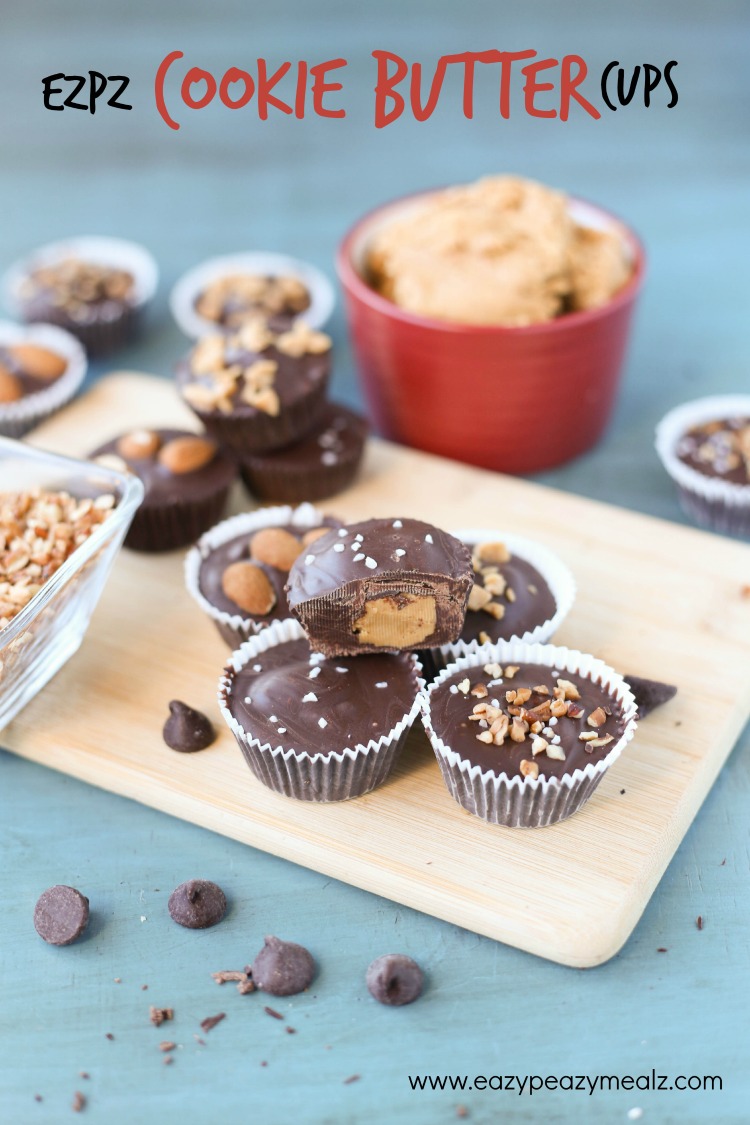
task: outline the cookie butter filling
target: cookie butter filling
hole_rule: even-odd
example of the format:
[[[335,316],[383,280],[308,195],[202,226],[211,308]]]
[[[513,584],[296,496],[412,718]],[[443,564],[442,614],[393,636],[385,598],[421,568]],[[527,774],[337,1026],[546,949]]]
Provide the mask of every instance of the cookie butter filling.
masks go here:
[[[497,176],[434,193],[385,225],[372,239],[367,263],[370,281],[383,295],[410,312],[434,318],[482,325],[523,326],[548,321],[566,312],[603,306],[627,282],[632,268],[627,259],[621,235],[614,229],[591,229],[574,221],[566,195],[533,181],[511,176]]]
[[[433,729],[448,748],[485,771],[532,778],[560,777],[608,755],[625,728],[621,705],[605,688],[587,677],[540,664],[506,665],[492,663],[465,669],[450,676],[431,692],[430,721]]]

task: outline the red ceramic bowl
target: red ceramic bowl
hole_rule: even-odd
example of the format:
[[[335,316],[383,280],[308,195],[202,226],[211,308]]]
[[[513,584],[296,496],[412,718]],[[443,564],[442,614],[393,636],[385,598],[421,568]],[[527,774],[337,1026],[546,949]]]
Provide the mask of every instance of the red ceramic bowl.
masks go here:
[[[627,285],[602,308],[565,314],[551,321],[526,327],[479,326],[448,322],[409,313],[371,289],[364,275],[368,245],[376,230],[425,198],[425,194],[394,201],[368,214],[351,229],[340,245],[337,260],[357,366],[372,419],[380,434],[395,441],[453,459],[508,473],[532,473],[561,464],[589,449],[600,437],[610,417],[622,368],[634,307],[644,277],[644,251],[637,237],[611,214],[581,200],[570,200],[571,213],[582,224],[619,230],[634,268]]]

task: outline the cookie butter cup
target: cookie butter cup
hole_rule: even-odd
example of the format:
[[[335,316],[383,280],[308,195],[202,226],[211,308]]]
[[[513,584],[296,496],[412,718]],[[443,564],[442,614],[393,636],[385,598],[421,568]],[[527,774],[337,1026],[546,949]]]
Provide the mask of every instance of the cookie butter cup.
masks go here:
[[[504,543],[512,554],[529,563],[536,569],[549,587],[556,606],[554,614],[520,633],[514,633],[506,640],[520,640],[528,644],[543,644],[550,640],[570,612],[576,597],[576,584],[572,572],[552,551],[535,541],[512,533],[483,529],[461,529],[452,531],[453,535],[473,549],[478,544],[497,541]],[[433,666],[438,671],[462,656],[474,656],[483,645],[478,639],[460,640],[431,651]],[[470,613],[477,620],[477,629],[481,630],[483,618],[488,624],[493,620],[480,611],[467,611],[467,621]]]
[[[134,242],[111,237],[83,236],[45,245],[11,266],[0,282],[8,309],[21,319],[28,320],[28,300],[23,297],[22,288],[24,281],[37,269],[56,265],[70,258],[97,265],[123,270],[131,274],[134,284],[132,301],[122,303],[117,315],[110,318],[78,322],[61,312],[58,324],[75,336],[83,345],[87,353],[100,355],[117,350],[126,344],[137,331],[146,309],[154,297],[158,282],[158,268],[155,260],[146,248]],[[47,315],[41,319],[58,321],[57,317]]]
[[[8,321],[0,321],[0,349],[19,344],[34,344],[54,352],[65,360],[67,365],[63,374],[39,391],[25,395],[15,402],[0,404],[0,435],[17,439],[65,406],[76,394],[84,380],[87,369],[87,360],[83,347],[73,335],[57,326],[39,323],[28,326],[18,325]]]
[[[174,319],[187,336],[196,339],[203,335],[220,330],[216,322],[200,315],[196,309],[196,301],[210,284],[232,274],[248,274],[273,277],[290,276],[303,283],[310,295],[310,306],[298,315],[314,328],[321,328],[329,319],[335,304],[334,290],[328,278],[310,263],[281,254],[266,252],[247,252],[216,257],[205,261],[184,274],[177,282],[170,295],[170,306]]]
[[[243,644],[231,655],[219,684],[218,700],[222,716],[233,733],[252,772],[267,787],[285,796],[305,801],[326,802],[341,801],[359,797],[381,785],[387,778],[406,740],[411,726],[419,711],[419,693],[424,687],[419,660],[411,654],[401,654],[399,659],[410,660],[414,678],[414,703],[399,722],[379,738],[365,744],[326,753],[271,745],[252,736],[230,712],[228,704],[235,675],[249,663],[273,647],[290,641],[307,640],[304,631],[296,621],[288,619],[275,623]]]
[[[310,504],[304,503],[295,508],[287,505],[264,508],[230,517],[203,534],[196,544],[188,553],[185,560],[185,579],[187,590],[203,611],[211,618],[222,638],[234,648],[256,635],[268,629],[275,619],[270,622],[224,611],[213,605],[200,589],[200,574],[202,565],[213,551],[240,536],[252,536],[255,532],[271,527],[283,527],[292,526],[302,534],[316,527],[323,526],[328,517]]]
[[[684,403],[667,413],[656,428],[656,449],[664,467],[677,486],[680,504],[686,514],[700,525],[722,533],[745,537],[750,536],[750,484],[740,484],[703,474],[681,460],[677,452],[680,441],[691,428],[714,421],[728,419],[734,416],[750,416],[750,395],[718,395]]]
[[[577,812],[591,796],[605,773],[617,759],[633,737],[636,727],[636,704],[629,686],[619,674],[599,659],[572,649],[512,640],[482,647],[470,656],[463,656],[443,669],[433,683],[419,693],[423,724],[451,796],[465,809],[489,823],[512,827],[538,828],[548,826],[563,820]],[[472,670],[482,669],[486,663],[511,664],[542,664],[586,677],[602,687],[621,707],[623,728],[609,752],[597,761],[557,778],[511,776],[501,771],[483,771],[480,766],[460,756],[432,726],[431,699],[435,691],[455,673],[465,670],[470,679]],[[467,709],[474,701],[467,695]],[[507,680],[511,689],[514,681]]]

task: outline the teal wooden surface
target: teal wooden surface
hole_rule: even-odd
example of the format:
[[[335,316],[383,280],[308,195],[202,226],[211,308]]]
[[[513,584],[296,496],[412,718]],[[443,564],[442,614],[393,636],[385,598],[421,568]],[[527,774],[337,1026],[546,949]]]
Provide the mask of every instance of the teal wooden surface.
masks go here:
[[[682,518],[652,449],[653,426],[669,405],[705,393],[748,389],[747,5],[641,2],[614,7],[592,3],[382,3],[366,10],[340,0],[284,0],[272,6],[223,0],[213,4],[43,0],[2,14],[0,266],[39,243],[73,233],[111,233],[137,238],[150,246],[162,266],[162,286],[149,330],[116,364],[168,375],[185,344],[166,311],[166,294],[180,272],[209,254],[250,247],[285,250],[309,258],[332,275],[332,250],[345,227],[369,206],[406,191],[505,169],[528,174],[598,201],[629,219],[646,242],[651,266],[619,403],[609,434],[595,452],[543,478],[559,487],[677,520]],[[86,1118],[114,1125],[140,1121],[304,1123],[450,1122],[462,1104],[473,1122],[625,1122],[639,1108],[644,1122],[746,1122],[750,1114],[747,997],[750,969],[747,808],[750,797],[750,738],[746,730],[623,952],[600,969],[581,973],[549,964],[0,753],[1,924],[0,959],[0,1122],[69,1121],[74,1090],[87,1095]],[[372,126],[372,49],[385,48],[425,62],[458,50],[530,47],[544,54],[580,53],[594,71],[615,57],[629,64],[677,59],[678,107],[621,111],[598,123],[576,116],[566,123],[496,118],[494,87],[483,83],[475,121],[461,118],[457,93],[424,125],[401,122],[377,133]],[[259,121],[251,114],[203,111],[171,135],[154,112],[151,88],[156,63],[172,48],[217,71],[257,59],[347,57],[346,121]],[[722,1092],[669,1091],[414,1092],[408,1075],[643,1075],[721,1075]],[[210,972],[245,965],[269,931],[306,943],[322,967],[309,995],[271,1003],[285,1015],[283,1024],[263,1014],[264,998],[215,986]],[[132,75],[133,113],[89,115],[43,111],[38,80],[47,73],[82,69]],[[73,883],[91,898],[93,918],[86,940],[65,950],[46,947],[35,935],[30,918],[37,895],[55,881]],[[362,979],[369,960],[387,950],[411,953],[429,974],[425,997],[410,1008],[386,1011],[369,998]],[[193,875],[217,879],[231,898],[230,914],[216,930],[194,934],[176,929],[165,912],[168,892]],[[354,404],[358,394],[339,309],[332,324],[337,356],[334,391]],[[175,1020],[157,1030],[147,1021],[149,1004],[174,1006]],[[164,1066],[157,1045],[165,1037],[178,1043],[172,1066]],[[199,1021],[220,1011],[227,1019],[204,1036]]]

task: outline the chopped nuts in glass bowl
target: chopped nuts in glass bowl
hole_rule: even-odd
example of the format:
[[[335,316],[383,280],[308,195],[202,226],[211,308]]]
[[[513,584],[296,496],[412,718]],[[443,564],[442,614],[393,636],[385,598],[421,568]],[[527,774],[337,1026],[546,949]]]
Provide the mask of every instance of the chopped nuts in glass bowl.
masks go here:
[[[80,645],[120,545],[144,491],[137,478],[40,450],[10,439],[0,438],[0,729],[4,728],[76,651]]]

